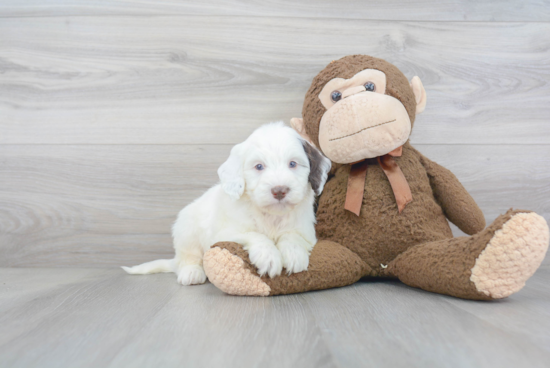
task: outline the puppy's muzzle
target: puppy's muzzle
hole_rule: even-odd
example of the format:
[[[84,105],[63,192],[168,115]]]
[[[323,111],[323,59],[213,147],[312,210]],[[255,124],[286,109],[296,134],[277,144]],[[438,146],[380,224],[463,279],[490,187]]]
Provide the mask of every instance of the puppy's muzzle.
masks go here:
[[[279,200],[279,201],[283,199],[290,190],[290,188],[286,186],[276,186],[271,189],[272,194],[275,199]]]

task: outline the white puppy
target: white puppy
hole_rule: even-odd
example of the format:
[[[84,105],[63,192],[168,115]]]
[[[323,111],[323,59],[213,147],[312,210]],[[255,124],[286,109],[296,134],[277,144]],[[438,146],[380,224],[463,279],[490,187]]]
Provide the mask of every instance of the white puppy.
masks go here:
[[[204,194],[181,211],[172,229],[176,258],[169,260],[158,260],[131,267],[122,267],[129,274],[145,274],[161,272],[176,272],[180,283],[184,285],[201,284],[207,280],[202,265],[203,254],[218,241],[232,241],[241,244],[248,251],[251,261],[257,268],[260,275],[268,274],[271,278],[280,275],[284,266],[288,274],[307,270],[309,263],[309,255],[316,242],[314,204],[314,194],[320,195],[332,164],[319,151],[301,138],[293,129],[280,122],[261,126],[244,142],[233,147],[229,157],[218,170],[221,183],[211,188]]]

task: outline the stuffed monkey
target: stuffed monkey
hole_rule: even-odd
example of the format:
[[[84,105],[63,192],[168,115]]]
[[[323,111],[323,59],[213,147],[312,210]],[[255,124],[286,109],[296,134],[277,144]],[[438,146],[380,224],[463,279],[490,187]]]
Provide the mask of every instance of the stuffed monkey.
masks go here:
[[[549,244],[549,230],[545,219],[531,211],[511,210],[500,216],[486,229],[483,214],[473,199],[450,171],[430,160],[410,145],[409,139],[416,115],[424,111],[427,95],[419,78],[415,76],[410,83],[398,68],[383,60],[365,55],[352,55],[332,62],[315,77],[305,97],[302,119],[293,119],[292,125],[306,139],[318,147],[332,162],[333,166],[318,204],[316,232],[319,239],[311,254],[308,270],[300,273],[274,277],[259,277],[247,254],[239,244],[227,242],[216,243],[204,256],[204,268],[210,281],[224,292],[235,295],[273,295],[294,293],[349,285],[364,277],[395,277],[410,286],[466,299],[488,300],[506,297],[520,290],[541,264]],[[447,219],[471,236],[453,238]]]

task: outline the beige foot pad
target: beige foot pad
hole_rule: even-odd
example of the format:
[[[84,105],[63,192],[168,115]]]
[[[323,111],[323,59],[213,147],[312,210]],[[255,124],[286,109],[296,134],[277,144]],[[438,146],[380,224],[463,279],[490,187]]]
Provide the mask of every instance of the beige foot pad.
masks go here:
[[[545,256],[549,243],[549,228],[544,218],[532,212],[530,213],[519,213],[512,216],[494,235],[487,246],[478,257],[472,271],[470,280],[474,283],[478,291],[492,298],[504,298],[518,291],[524,286],[527,279],[531,277],[538,268]]]
[[[225,249],[214,247],[204,254],[203,261],[203,266],[206,274],[210,282],[214,284],[217,288],[228,294],[235,295],[266,296],[270,294],[270,287],[258,276],[253,274],[246,266],[242,259]]]

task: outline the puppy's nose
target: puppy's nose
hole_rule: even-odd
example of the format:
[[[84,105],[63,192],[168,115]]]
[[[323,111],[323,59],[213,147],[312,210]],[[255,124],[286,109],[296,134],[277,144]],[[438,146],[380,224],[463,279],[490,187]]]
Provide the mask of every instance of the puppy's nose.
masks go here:
[[[283,199],[290,190],[290,188],[285,186],[276,186],[271,189],[271,191],[275,199],[279,200]]]

